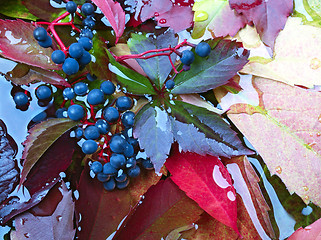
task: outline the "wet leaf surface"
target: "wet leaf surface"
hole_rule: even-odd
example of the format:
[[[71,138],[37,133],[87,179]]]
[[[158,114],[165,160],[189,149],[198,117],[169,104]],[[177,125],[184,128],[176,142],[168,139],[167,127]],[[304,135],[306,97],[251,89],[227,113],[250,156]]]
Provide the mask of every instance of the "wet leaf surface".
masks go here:
[[[167,236],[171,231],[178,228],[194,222],[199,219],[199,216],[203,211],[196,203],[185,195],[183,191],[180,190],[170,178],[159,181],[156,185],[151,187],[144,196],[141,203],[137,205],[126,219],[115,235],[115,239],[121,240],[124,239],[128,240],[141,239],[139,240],[148,239],[160,239]]]
[[[3,56],[12,60],[20,62],[45,69],[50,69],[59,70],[61,67],[52,62],[50,57],[53,51],[51,48],[42,48],[34,38],[33,36],[33,32],[35,28],[31,23],[25,22],[21,20],[6,20],[0,19],[0,54]]]

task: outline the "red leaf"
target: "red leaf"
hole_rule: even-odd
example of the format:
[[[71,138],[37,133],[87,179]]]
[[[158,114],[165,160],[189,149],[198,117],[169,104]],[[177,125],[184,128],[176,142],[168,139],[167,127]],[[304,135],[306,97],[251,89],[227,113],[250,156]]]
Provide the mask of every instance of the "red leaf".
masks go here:
[[[188,196],[199,204],[201,208],[202,208],[213,217],[219,221],[235,230],[238,234],[237,223],[237,206],[235,189],[232,185],[232,180],[227,170],[220,160],[216,157],[207,155],[203,156],[193,153],[179,153],[177,150],[171,157],[167,159],[165,165],[172,175],[172,179]]]
[[[321,219],[318,220],[312,224],[304,228],[301,227],[294,232],[288,239],[289,240],[300,240],[304,239],[309,240],[320,240],[321,238]]]
[[[235,9],[237,13],[242,14],[246,17],[249,23],[253,22],[255,25],[258,32],[261,37],[263,42],[269,46],[273,47],[275,39],[281,29],[282,30],[284,28],[287,18],[293,11],[293,0],[271,0],[267,1],[257,0],[229,0],[230,5],[232,9]]]
[[[118,40],[122,35],[124,31],[125,27],[125,13],[119,3],[112,0],[92,0],[96,5],[103,13],[111,25],[115,32],[116,36],[116,40],[115,45],[118,41]]]
[[[0,54],[3,56],[12,60],[24,63],[30,65],[46,69],[51,69],[58,70],[62,67],[52,62],[50,57],[53,51],[51,48],[42,48],[34,38],[33,36],[33,32],[35,28],[31,23],[28,23],[21,20],[4,20],[0,19]]]
[[[76,211],[81,214],[82,219],[79,224],[81,230],[77,235],[80,240],[95,239],[105,239],[117,229],[117,227],[121,221],[137,203],[143,194],[148,190],[151,185],[156,184],[161,177],[156,175],[154,171],[142,171],[140,175],[137,178],[131,179],[130,185],[125,190],[115,190],[111,192],[104,190],[103,184],[96,179],[92,179],[89,175],[89,168],[87,164],[82,174],[78,188],[79,194],[79,199],[76,203]]]
[[[127,218],[116,234],[114,239],[121,240],[132,240],[137,239],[141,240],[160,239],[168,235],[171,231],[183,226],[185,226],[194,222],[199,219],[199,216],[203,211],[196,203],[186,196],[184,192],[177,187],[169,177],[164,181],[160,181],[157,185],[153,186],[148,190],[143,199],[141,204],[138,205]]]

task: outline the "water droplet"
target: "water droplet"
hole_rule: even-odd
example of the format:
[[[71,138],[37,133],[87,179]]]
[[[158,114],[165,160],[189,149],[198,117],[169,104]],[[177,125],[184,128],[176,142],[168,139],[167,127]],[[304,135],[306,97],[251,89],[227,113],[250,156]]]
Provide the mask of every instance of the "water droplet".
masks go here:
[[[56,217],[57,221],[61,221],[62,220],[62,216],[60,215],[59,215]]]
[[[310,189],[306,186],[303,186],[304,191],[308,191]]]
[[[315,135],[319,137],[320,135],[321,137],[321,132],[320,134],[319,132]]]
[[[317,58],[313,58],[310,63],[310,68],[314,70],[318,69],[321,65],[321,61]]]
[[[236,198],[234,193],[231,191],[230,190],[227,194],[228,199],[231,201],[235,201]]]
[[[230,186],[230,185],[224,177],[223,177],[218,165],[215,165],[213,171],[213,175],[212,173],[214,181],[218,186],[222,188],[226,188]]]
[[[200,22],[204,21],[208,19],[208,13],[204,11],[200,10],[201,11],[196,11],[194,17],[194,21],[199,22]]]
[[[29,233],[25,233],[24,235],[26,238],[30,238],[30,234]]]
[[[308,227],[303,228],[308,231],[312,229],[312,227],[310,226],[306,226]]]
[[[281,174],[282,172],[282,168],[279,166],[278,165],[275,169],[278,174]]]
[[[163,18],[158,21],[160,24],[166,24],[167,20]]]
[[[154,14],[155,17],[158,17],[159,15],[158,11],[157,13],[156,11]]]

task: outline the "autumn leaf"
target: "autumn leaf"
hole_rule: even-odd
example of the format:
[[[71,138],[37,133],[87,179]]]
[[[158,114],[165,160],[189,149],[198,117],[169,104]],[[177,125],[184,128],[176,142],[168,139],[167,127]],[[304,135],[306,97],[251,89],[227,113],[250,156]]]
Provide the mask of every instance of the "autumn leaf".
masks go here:
[[[228,113],[228,116],[236,126],[245,136],[263,158],[269,169],[272,175],[277,174],[285,184],[291,193],[295,192],[307,203],[311,201],[319,206],[321,205],[320,190],[321,172],[319,167],[321,159],[320,152],[320,135],[321,129],[319,104],[315,104],[321,102],[321,96],[319,92],[308,91],[305,89],[290,86],[283,83],[261,78],[254,78],[254,84],[260,93],[260,98],[265,106],[250,106],[257,111],[255,114],[244,113],[242,105],[234,105]],[[265,143],[269,140],[269,144]]]
[[[74,238],[75,232],[73,220],[74,214],[74,203],[72,197],[72,191],[68,191],[68,190],[64,183],[60,189],[59,189],[62,195],[62,199],[51,216],[36,216],[29,212],[24,213],[15,218],[15,231],[11,231],[11,240],[32,239],[49,239],[70,240]]]
[[[21,174],[20,185],[25,181],[27,176],[33,167],[41,157],[59,137],[70,129],[78,124],[78,122],[73,121],[69,119],[49,119],[38,124],[33,127],[29,132],[30,133],[27,137],[27,139],[24,143],[25,146],[22,158],[24,161],[23,169]]]
[[[152,185],[157,183],[161,177],[161,176],[156,175],[154,171],[142,170],[141,174],[136,178],[132,178],[129,186],[122,190],[114,190],[111,192],[105,190],[101,182],[96,179],[92,179],[89,174],[89,167],[87,163],[86,166],[81,176],[78,189],[79,193],[79,198],[76,202],[76,212],[82,215],[82,219],[79,224],[82,230],[77,233],[79,239],[105,239],[116,230],[122,220],[139,201],[141,197]]]
[[[266,63],[261,63],[262,59],[253,59],[243,68],[242,72],[283,82],[292,85],[299,85],[311,88],[315,85],[321,85],[320,75],[321,73],[321,29],[313,26],[301,25],[301,18],[289,18],[283,31],[281,31],[275,42],[274,56],[273,60]]]
[[[35,28],[31,23],[25,22],[21,20],[4,20],[0,19],[0,54],[5,57],[15,61],[38,67],[45,69],[51,69],[58,70],[62,67],[52,62],[50,57],[54,49],[48,48],[42,48],[34,38],[33,36],[33,32]]]
[[[9,194],[13,190],[14,186],[18,180],[19,174],[15,167],[16,163],[14,158],[16,154],[18,149],[17,145],[13,139],[7,132],[6,126],[4,122],[0,119],[0,202],[6,199]]]
[[[273,47],[275,39],[278,33],[283,29],[285,24],[288,17],[293,11],[293,0],[268,0],[270,1],[254,0],[249,1],[247,0],[229,0],[230,7],[240,14],[243,14],[246,18],[249,24],[253,22],[263,42],[267,45]]]
[[[167,160],[165,165],[172,175],[171,178],[189,197],[198,203],[201,208],[202,208],[214,218],[231,228],[238,233],[237,222],[237,206],[235,189],[232,185],[232,181],[227,170],[220,160],[216,157],[210,156],[209,155],[203,156],[193,153],[185,152],[187,153],[179,153],[177,149],[176,149]]]
[[[112,0],[92,0],[92,1],[103,13],[111,25],[115,32],[116,38],[115,44],[117,44],[117,43],[119,39],[122,35],[124,31],[125,27],[125,13],[119,3]]]
[[[195,202],[186,196],[184,192],[179,189],[169,177],[168,179],[159,181],[155,186],[150,187],[144,196],[141,203],[136,206],[136,207],[126,219],[115,235],[115,239],[122,240],[132,240],[137,239],[141,240],[160,239],[167,236],[171,231],[192,223],[199,219],[199,216],[203,211]]]
[[[65,12],[65,9],[57,8],[52,7],[52,6],[49,1],[45,0],[37,0],[37,4],[32,0],[23,0],[22,3],[29,11],[31,13],[35,16],[39,18],[51,22],[49,21],[53,21],[60,13]]]
[[[29,20],[35,21],[38,19],[34,15],[29,12],[27,8],[23,5],[21,0],[12,0],[10,1],[2,1],[0,4],[0,13],[9,17],[16,18],[28,19]]]
[[[235,14],[234,10],[231,9],[227,0],[205,0],[201,1],[196,1],[193,6],[194,16],[194,25],[192,35],[193,38],[199,38],[203,36],[206,31],[209,31],[216,37],[234,36],[240,29],[244,27],[246,23],[246,19],[241,15]]]
[[[319,240],[321,236],[321,219],[319,219],[312,224],[304,228],[302,228],[302,227],[296,230],[288,239],[289,240],[300,240],[304,239],[315,240]]]

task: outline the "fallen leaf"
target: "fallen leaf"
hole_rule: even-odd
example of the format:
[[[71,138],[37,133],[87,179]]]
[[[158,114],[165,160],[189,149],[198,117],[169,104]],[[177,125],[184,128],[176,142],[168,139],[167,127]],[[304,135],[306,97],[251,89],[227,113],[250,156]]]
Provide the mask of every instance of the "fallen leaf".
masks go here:
[[[177,149],[176,149],[167,160],[165,165],[172,175],[171,178],[178,186],[181,189],[203,209],[214,218],[233,229],[234,231],[238,233],[237,223],[237,210],[236,193],[234,188],[232,185],[232,180],[227,170],[220,160],[216,157],[207,155],[203,156],[193,153],[185,152],[187,153],[179,153]]]
[[[21,174],[20,185],[25,182],[27,176],[33,167],[45,153],[59,137],[70,129],[78,124],[78,122],[73,121],[69,119],[63,119],[50,119],[42,122],[36,125],[28,131],[31,133],[27,136],[27,140],[24,143],[25,146],[22,158],[24,161],[22,172]]]
[[[246,18],[249,24],[253,22],[263,42],[269,46],[273,47],[275,39],[280,31],[283,29],[285,24],[288,17],[293,11],[293,0],[271,0],[267,1],[257,0],[229,0],[230,7],[240,14],[243,14]]]
[[[27,212],[24,213],[15,218],[15,231],[12,231],[10,236],[12,240],[33,239],[49,239],[70,240],[74,239],[76,229],[74,229],[73,216],[74,218],[74,203],[72,197],[72,191],[68,191],[64,183],[60,189],[62,195],[62,199],[51,216],[36,216],[31,213]]]
[[[20,62],[45,69],[52,69],[57,70],[61,69],[61,66],[56,64],[51,61],[52,48],[42,48],[34,38],[33,36],[33,32],[35,28],[31,23],[25,22],[21,20],[6,20],[0,19],[0,54],[3,56],[12,60]]]
[[[263,63],[254,59],[244,67],[241,72],[251,74],[262,77],[268,78],[286,83],[290,85],[299,85],[311,88],[315,85],[321,85],[320,75],[321,75],[321,28],[301,24],[301,18],[289,18],[285,27],[280,33],[276,40],[273,60],[267,63]]]
[[[167,236],[171,231],[178,228],[194,222],[199,219],[199,216],[203,211],[195,202],[186,196],[184,192],[179,189],[169,177],[165,180],[161,180],[154,186],[150,187],[144,196],[141,203],[137,205],[137,206],[125,220],[116,233],[115,239],[122,240],[132,240],[137,239],[141,240],[160,239]]]
[[[206,31],[210,31],[213,35],[217,37],[234,36],[240,29],[244,27],[246,23],[246,19],[241,15],[235,14],[234,10],[230,8],[228,1],[224,0],[205,0],[201,1],[197,1],[193,6],[194,16],[194,25],[192,35],[193,38],[199,38],[203,36]]]
[[[112,0],[92,0],[92,1],[103,13],[111,25],[115,32],[116,38],[115,44],[117,44],[117,43],[119,39],[122,35],[124,31],[125,27],[125,13],[119,3]]]
[[[262,157],[272,175],[277,174],[285,184],[291,193],[295,192],[307,203],[311,201],[321,207],[320,187],[321,175],[321,158],[320,154],[321,148],[321,128],[320,115],[319,102],[321,102],[321,92],[311,91],[297,87],[293,87],[279,82],[261,78],[254,78],[254,85],[261,94],[260,98],[263,103],[265,108],[261,106],[250,106],[256,109],[256,113],[249,115],[236,105],[231,112],[228,112],[228,116],[236,126],[244,135]],[[268,139],[269,144],[265,144]]]
[[[300,240],[304,239],[313,240],[320,240],[321,238],[321,219],[319,219],[312,224],[304,228],[302,228],[302,227],[296,230],[288,239],[289,240]]]
[[[123,219],[127,216],[130,211],[137,204],[141,197],[152,185],[157,183],[161,177],[161,176],[156,175],[154,171],[142,170],[140,175],[136,178],[131,179],[130,185],[126,188],[122,190],[107,191],[103,188],[103,184],[96,179],[92,179],[89,174],[89,167],[87,163],[81,176],[78,189],[79,193],[79,198],[76,202],[76,212],[81,215],[82,220],[78,223],[81,229],[76,235],[81,239],[100,239],[104,240],[117,229],[117,227]]]

